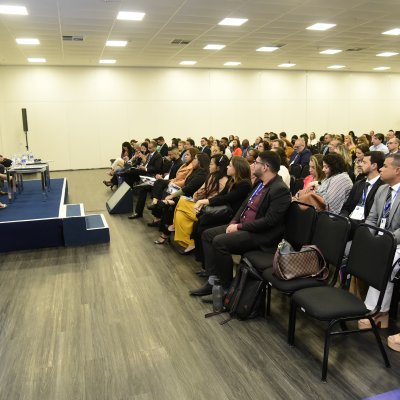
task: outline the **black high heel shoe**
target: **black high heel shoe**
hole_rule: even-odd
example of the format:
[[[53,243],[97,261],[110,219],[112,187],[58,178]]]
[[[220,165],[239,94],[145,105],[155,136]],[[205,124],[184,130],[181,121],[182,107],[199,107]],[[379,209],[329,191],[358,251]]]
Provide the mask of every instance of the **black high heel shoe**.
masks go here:
[[[108,187],[112,187],[113,186],[112,182],[108,181],[105,181],[104,179],[103,184]]]
[[[161,236],[156,240],[155,239],[154,243],[157,244],[161,245],[167,243],[169,241],[169,237],[167,236],[168,237],[162,236]]]

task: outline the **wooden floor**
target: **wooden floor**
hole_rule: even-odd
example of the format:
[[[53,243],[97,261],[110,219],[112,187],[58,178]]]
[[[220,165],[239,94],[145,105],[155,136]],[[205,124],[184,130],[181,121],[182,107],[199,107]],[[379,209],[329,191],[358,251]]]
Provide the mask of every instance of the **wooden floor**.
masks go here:
[[[222,316],[205,319],[204,314],[210,310],[210,306],[188,296],[188,290],[204,283],[194,273],[199,267],[192,258],[180,256],[169,246],[155,246],[152,241],[157,237],[156,229],[146,227],[149,215],[142,220],[131,221],[124,215],[109,216],[105,210],[105,202],[111,192],[100,183],[105,177],[105,170],[53,173],[53,177],[67,176],[69,184],[69,202],[83,202],[87,212],[104,211],[110,227],[111,243],[80,248],[60,248],[2,254],[0,268],[0,399],[76,400],[81,399],[156,400],[315,399],[359,399],[400,387],[400,353],[389,352],[392,369],[385,369],[371,334],[337,338],[332,341],[328,381],[325,385],[320,380],[323,327],[299,314],[297,330],[297,347],[291,349],[286,343],[287,297],[273,296],[273,314],[269,320],[260,319],[243,322],[235,320],[223,326],[219,325]],[[381,331],[385,341],[388,332]]]

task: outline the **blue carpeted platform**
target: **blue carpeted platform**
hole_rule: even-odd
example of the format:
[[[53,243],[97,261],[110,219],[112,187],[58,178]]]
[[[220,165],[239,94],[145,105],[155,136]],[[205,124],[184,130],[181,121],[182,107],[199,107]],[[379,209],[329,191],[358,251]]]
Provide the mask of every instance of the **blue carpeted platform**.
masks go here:
[[[67,192],[67,182],[65,178],[60,179],[51,179],[51,191],[47,192],[47,200],[43,202],[44,198],[41,186],[41,181],[39,180],[24,181],[24,190],[21,194],[17,194],[16,198],[12,203],[8,203],[6,196],[2,197],[0,200],[8,206],[4,209],[0,209],[0,222],[4,222],[50,218],[58,218],[60,215],[60,204],[64,204],[64,198]]]
[[[378,395],[377,396],[369,397],[363,400],[399,400],[400,398],[400,389],[398,389]]]
[[[63,246],[81,246],[90,244],[105,243],[110,242],[109,228],[103,215],[99,214],[85,216],[83,204],[65,204],[68,191],[68,187],[66,178],[51,180],[51,189],[45,198],[42,192],[41,180],[24,181],[24,191],[18,195],[12,203],[7,203],[8,207],[0,210],[0,229],[2,229],[2,239],[0,243],[0,252]],[[6,198],[2,201],[6,203]]]

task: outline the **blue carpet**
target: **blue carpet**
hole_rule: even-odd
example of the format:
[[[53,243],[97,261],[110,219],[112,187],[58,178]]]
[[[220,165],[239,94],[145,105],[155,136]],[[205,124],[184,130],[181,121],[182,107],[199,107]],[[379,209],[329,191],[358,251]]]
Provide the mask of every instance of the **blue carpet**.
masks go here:
[[[0,209],[0,222],[15,221],[50,218],[58,218],[59,214],[60,204],[64,204],[63,191],[63,187],[65,179],[51,179],[51,190],[48,194],[46,202],[42,200],[44,199],[41,187],[41,181],[39,180],[24,181],[24,191],[16,197],[12,203],[9,204],[6,196],[1,197],[0,200],[8,206],[4,209]]]
[[[398,389],[378,395],[377,396],[369,397],[363,400],[396,400],[400,399],[400,389]]]

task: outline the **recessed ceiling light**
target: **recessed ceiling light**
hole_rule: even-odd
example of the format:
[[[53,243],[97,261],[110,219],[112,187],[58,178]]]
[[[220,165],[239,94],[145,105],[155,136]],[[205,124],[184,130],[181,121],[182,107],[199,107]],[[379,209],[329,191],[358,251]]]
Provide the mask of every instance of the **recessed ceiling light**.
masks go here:
[[[136,12],[120,11],[117,16],[117,19],[120,20],[140,21],[142,21],[145,15],[145,13],[141,12]]]
[[[113,47],[124,47],[126,46],[128,42],[123,40],[107,40],[106,42],[106,46]]]
[[[344,65],[332,65],[326,68],[330,69],[341,69],[347,67]]]
[[[116,62],[116,60],[114,59],[103,59],[98,61],[100,62],[98,63],[103,64],[115,64]]]
[[[317,23],[315,24],[310,26],[305,29],[310,30],[324,31],[327,30],[336,26],[336,24],[324,23]]]
[[[394,36],[400,35],[400,28],[394,28],[394,29],[383,32],[382,34],[387,35],[396,35]]]
[[[203,49],[208,50],[220,50],[224,48],[225,47],[226,47],[225,45],[217,44],[210,44],[206,45]]]
[[[25,6],[18,6],[4,5],[0,5],[0,14],[22,15],[29,15]]]
[[[192,61],[188,60],[186,61],[182,61],[181,60],[180,65],[193,65],[197,64],[197,61]]]
[[[328,50],[324,50],[319,53],[322,54],[330,54],[328,55],[336,54],[342,52],[342,50],[334,49],[326,49]]]
[[[279,64],[278,67],[287,68],[293,67],[297,64],[291,63],[281,63],[283,64]]]
[[[40,43],[41,42],[37,39],[35,38],[17,38],[16,40],[17,44],[26,45],[39,45]]]
[[[44,58],[28,58],[28,62],[33,63],[45,63],[46,61],[46,59]]]
[[[272,52],[279,49],[279,47],[274,46],[271,46],[267,47],[261,47],[257,49],[256,50],[256,51],[263,52]]]
[[[380,67],[372,68],[377,71],[382,71],[390,69],[390,67],[382,66]]]
[[[400,54],[396,52],[383,52],[378,54],[375,56],[385,57],[389,57],[394,56]]]
[[[222,20],[217,24],[219,25],[236,26],[240,26],[248,21],[248,19],[238,18],[226,18]]]
[[[225,62],[224,65],[227,66],[236,66],[241,65],[241,62],[233,61],[228,61],[230,62]]]

